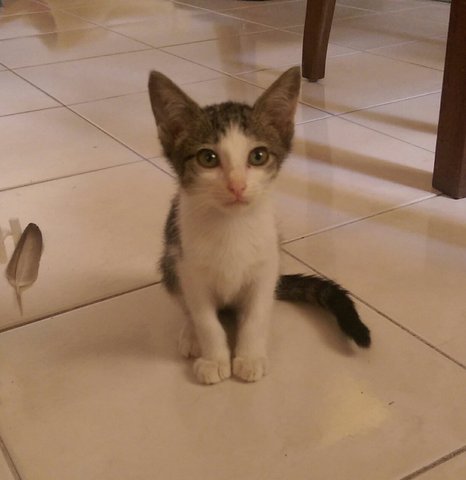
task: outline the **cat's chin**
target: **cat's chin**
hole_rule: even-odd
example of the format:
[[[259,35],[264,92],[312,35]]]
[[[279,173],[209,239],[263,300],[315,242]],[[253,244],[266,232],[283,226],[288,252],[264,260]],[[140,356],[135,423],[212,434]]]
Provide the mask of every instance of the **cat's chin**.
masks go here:
[[[214,208],[222,214],[235,214],[247,211],[251,206],[253,202],[247,201],[222,201],[224,202],[219,202],[215,204]]]
[[[243,209],[248,207],[251,203],[250,201],[244,200],[233,200],[225,202],[221,205],[228,210],[239,209]]]

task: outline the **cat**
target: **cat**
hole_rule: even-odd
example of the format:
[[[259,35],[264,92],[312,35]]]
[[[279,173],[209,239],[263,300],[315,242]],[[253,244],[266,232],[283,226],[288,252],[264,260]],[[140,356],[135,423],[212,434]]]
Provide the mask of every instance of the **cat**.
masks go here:
[[[148,85],[151,104],[164,153],[178,180],[178,191],[172,202],[165,226],[165,245],[160,264],[162,282],[170,294],[177,299],[186,315],[186,323],[179,340],[179,351],[186,357],[196,357],[193,367],[198,381],[205,384],[215,384],[233,375],[247,382],[258,381],[268,372],[267,339],[274,298],[320,305],[334,314],[341,329],[361,347],[370,347],[370,331],[360,319],[353,303],[344,289],[332,281],[312,275],[279,275],[279,239],[271,195],[272,186],[291,147],[294,130],[294,118],[300,88],[301,76],[299,67],[294,67],[283,73],[257,100],[253,106],[236,102],[228,102],[201,107],[161,72],[151,71]],[[226,334],[217,315],[223,307],[233,307],[237,313],[238,330],[233,357],[230,352]]]

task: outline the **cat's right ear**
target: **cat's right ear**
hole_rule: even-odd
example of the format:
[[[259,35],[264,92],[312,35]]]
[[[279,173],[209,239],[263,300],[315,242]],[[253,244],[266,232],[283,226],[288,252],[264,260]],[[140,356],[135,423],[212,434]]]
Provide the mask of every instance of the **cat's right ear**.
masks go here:
[[[152,109],[158,129],[159,137],[166,155],[169,157],[175,141],[180,134],[187,129],[189,123],[202,115],[202,111],[198,104],[189,97],[174,83],[170,79],[160,72],[153,71],[150,73],[148,87]]]

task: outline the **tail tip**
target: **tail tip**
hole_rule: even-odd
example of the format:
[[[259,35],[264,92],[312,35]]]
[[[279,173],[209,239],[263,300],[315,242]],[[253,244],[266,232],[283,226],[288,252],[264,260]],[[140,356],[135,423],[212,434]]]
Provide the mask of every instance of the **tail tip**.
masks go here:
[[[364,348],[369,348],[371,345],[371,337],[369,329],[364,325],[361,325],[365,328],[361,328],[358,332],[353,332],[353,338],[355,342],[359,347]]]

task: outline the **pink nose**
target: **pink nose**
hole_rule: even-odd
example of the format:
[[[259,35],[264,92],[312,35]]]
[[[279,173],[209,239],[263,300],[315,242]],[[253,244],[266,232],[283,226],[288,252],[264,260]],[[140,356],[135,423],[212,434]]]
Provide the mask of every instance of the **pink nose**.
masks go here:
[[[227,186],[227,187],[230,192],[234,194],[237,199],[241,199],[246,187],[245,183],[241,182],[229,182]]]

